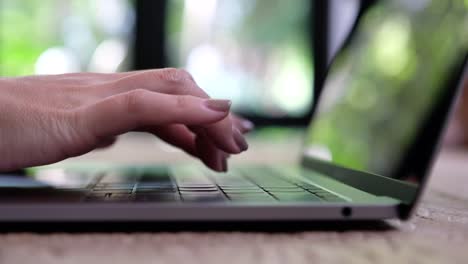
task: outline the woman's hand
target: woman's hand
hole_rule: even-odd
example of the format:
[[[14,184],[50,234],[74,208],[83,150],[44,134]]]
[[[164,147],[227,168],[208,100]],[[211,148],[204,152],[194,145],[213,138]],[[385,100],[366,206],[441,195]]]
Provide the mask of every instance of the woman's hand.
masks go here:
[[[130,131],[143,131],[151,133],[194,156],[198,157],[209,167],[218,171],[226,171],[228,154],[236,154],[246,150],[248,146],[242,134],[252,129],[252,124],[248,121],[230,114],[230,101],[210,99],[206,93],[196,84],[190,74],[183,70],[175,69],[161,69],[144,71],[108,74],[84,73],[0,79],[0,171],[14,170],[25,167],[48,164],[86,153],[96,148],[113,144],[117,135]]]

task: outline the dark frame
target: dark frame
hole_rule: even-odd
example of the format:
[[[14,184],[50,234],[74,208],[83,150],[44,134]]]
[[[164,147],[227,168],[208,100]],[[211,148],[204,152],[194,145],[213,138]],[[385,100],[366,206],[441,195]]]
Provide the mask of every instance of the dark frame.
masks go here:
[[[315,45],[316,49],[314,50],[315,56],[315,65],[317,66],[315,70],[315,81],[314,86],[315,90],[314,95],[314,102],[309,117],[312,118],[317,106],[316,102],[318,102],[327,76],[331,66],[336,57],[340,52],[340,50],[347,46],[350,41],[357,26],[361,18],[365,13],[367,9],[377,2],[379,0],[360,0],[359,5],[359,10],[356,18],[348,34],[335,54],[328,58],[329,45],[328,41],[330,28],[329,26],[330,10],[328,1],[319,1],[317,0],[316,3],[324,13],[323,14],[319,13],[317,15],[316,23],[320,23],[324,22],[324,27],[317,25],[315,29],[316,31],[316,40]]]
[[[167,66],[165,54],[165,43],[164,39],[165,33],[165,17],[167,2],[166,0],[160,0],[156,1],[148,0],[136,0],[135,5],[136,18],[135,25],[135,33],[133,47],[133,68],[136,70],[140,70],[154,68],[161,68]]]
[[[414,176],[420,180],[420,185],[414,194],[414,198],[406,204],[402,204],[399,210],[400,218],[404,219],[408,219],[419,200],[426,184],[433,164],[441,145],[441,140],[449,119],[454,109],[455,102],[459,95],[462,89],[464,78],[468,78],[468,52],[467,50],[462,58],[451,66],[451,74],[444,81],[445,90],[442,90],[439,100],[434,104],[432,109],[424,121],[417,134],[416,139],[409,147],[408,151],[402,158],[398,167],[391,177],[395,179],[404,178],[410,175]],[[341,167],[331,163],[317,160],[313,158],[303,156],[302,163],[305,166],[309,166],[328,175],[339,177],[346,177],[357,172],[347,168]],[[381,0],[369,0],[367,1],[361,1],[361,7],[357,18],[348,36],[339,50],[349,46],[359,23],[366,10]],[[320,86],[315,97],[318,102],[322,86]],[[375,192],[366,189],[367,192],[374,193],[380,195],[380,189]],[[315,113],[315,103],[310,117],[312,118]],[[402,198],[401,194],[396,195],[389,193],[398,199]],[[333,57],[330,64],[331,65],[340,52],[337,52],[336,56]],[[325,73],[325,77],[331,69],[327,66]]]
[[[167,0],[135,0],[136,10],[135,39],[133,49],[134,56],[133,67],[136,70],[167,67],[167,61],[164,41],[166,22],[166,15]],[[311,89],[314,89],[314,94],[310,108],[302,117],[288,117],[272,118],[243,113],[238,113],[252,121],[258,126],[296,126],[303,127],[308,124],[313,110],[313,106],[316,100],[315,92],[317,87],[320,87],[325,77],[327,60],[326,56],[327,46],[327,41],[328,1],[313,0],[309,12],[309,21],[310,29],[309,33],[310,42],[312,46],[314,70],[314,83],[311,83]]]

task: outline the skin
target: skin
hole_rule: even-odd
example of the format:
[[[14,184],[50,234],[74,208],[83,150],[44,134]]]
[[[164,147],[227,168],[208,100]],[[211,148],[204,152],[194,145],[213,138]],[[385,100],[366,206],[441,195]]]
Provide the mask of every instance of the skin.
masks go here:
[[[48,164],[84,154],[97,148],[112,145],[118,135],[131,131],[141,131],[150,133],[196,157],[213,170],[220,171],[227,171],[227,159],[230,154],[237,154],[248,149],[243,134],[253,128],[250,122],[230,113],[230,102],[226,100],[213,100],[195,83],[191,75],[184,70],[168,68],[153,70],[108,74],[86,73],[8,78],[0,78],[0,171],[8,171],[28,167]]]

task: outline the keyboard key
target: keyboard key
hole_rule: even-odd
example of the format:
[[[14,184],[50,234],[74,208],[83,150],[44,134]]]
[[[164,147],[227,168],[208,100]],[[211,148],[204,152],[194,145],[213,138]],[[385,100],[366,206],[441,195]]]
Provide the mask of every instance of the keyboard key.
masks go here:
[[[292,184],[281,182],[257,182],[257,184],[263,188],[291,188],[293,189],[298,187]]]
[[[132,193],[132,189],[128,190],[129,189],[117,189],[119,190],[111,189],[93,189],[92,192],[93,195],[97,195],[103,193],[113,193],[118,194],[116,193],[123,194],[128,194]]]
[[[265,191],[266,190],[269,192],[284,192],[301,193],[306,193],[308,192],[303,189],[298,187],[265,187]]]
[[[126,188],[130,189],[134,187],[135,183],[99,183],[95,185],[94,188],[117,188],[115,189],[122,188]]]
[[[215,184],[199,183],[178,183],[179,188],[216,188],[216,186]]]
[[[265,188],[276,189],[298,189],[302,190],[304,189],[300,187],[295,185],[286,185],[282,186],[277,186],[267,187]]]
[[[135,183],[140,177],[140,173],[137,169],[133,169],[126,168],[118,170],[106,172],[99,181],[98,184],[113,183],[111,184],[122,183],[131,183],[129,184]]]
[[[143,186],[137,185],[135,189],[135,192],[175,192],[177,191],[177,187],[176,186],[166,185],[159,185],[147,186]]]
[[[188,193],[184,191],[181,195],[184,202],[214,202],[225,201],[227,198],[221,193],[203,192],[205,193],[199,192],[192,192]]]
[[[135,192],[136,193],[170,193],[177,192],[177,189],[175,188],[144,188],[140,189],[136,189]]]
[[[260,189],[260,190],[262,189],[258,186],[254,185],[252,186],[226,186],[220,187],[224,190],[256,190]]]
[[[93,191],[127,191],[131,192],[133,190],[134,186],[135,185],[128,185],[124,186],[94,186]]]
[[[140,182],[136,184],[137,189],[149,189],[153,188],[157,189],[158,188],[176,188],[176,185],[172,182],[167,182],[163,183],[157,182],[146,182],[142,183]]]
[[[142,172],[141,176],[139,180],[140,183],[152,182],[153,183],[157,182],[160,183],[172,183],[172,179],[171,178],[167,167],[147,167],[142,170]]]
[[[170,181],[155,181],[153,182],[139,182],[138,184],[138,188],[159,188],[170,187],[174,186],[175,188],[176,184],[174,182]]]
[[[190,190],[188,191],[180,191],[180,194],[183,195],[191,195],[189,194],[198,195],[207,195],[224,194],[218,190],[213,191],[209,190],[208,191],[198,190]]]
[[[95,189],[102,189],[106,188],[111,189],[133,189],[135,185],[135,183],[99,183],[94,186]]]
[[[174,178],[177,183],[178,187],[200,187],[215,186],[215,184],[208,178],[199,172],[194,172],[194,174],[187,174],[183,173],[177,174],[174,175]]]
[[[180,195],[177,193],[159,193],[155,194],[137,193],[135,196],[135,201],[140,202],[175,202],[180,201]]]
[[[221,187],[234,187],[238,188],[245,187],[257,187],[255,184],[249,181],[242,178],[232,177],[219,177],[215,179],[215,182]]]
[[[296,188],[297,186],[284,180],[279,179],[272,176],[271,178],[269,177],[262,177],[248,176],[248,178],[258,185],[262,187],[263,188],[277,187],[288,188]]]
[[[152,201],[161,198],[161,200],[171,199],[165,196],[159,197],[152,197],[140,196],[143,195],[168,195],[170,198],[172,194],[177,192],[177,187],[174,182],[170,175],[167,167],[147,167],[142,170],[142,174],[135,189],[135,193],[137,193],[137,201]]]
[[[265,193],[265,191],[259,188],[255,189],[223,189],[224,192],[229,195],[230,194],[240,194],[257,193]]]
[[[191,192],[218,192],[219,190],[217,187],[213,186],[187,186],[183,187],[179,187],[179,191],[184,192],[184,191]]]

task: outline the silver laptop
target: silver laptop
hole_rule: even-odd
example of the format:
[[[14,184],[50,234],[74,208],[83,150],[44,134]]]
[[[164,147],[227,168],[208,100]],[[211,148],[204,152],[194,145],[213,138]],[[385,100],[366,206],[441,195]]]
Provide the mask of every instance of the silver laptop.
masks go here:
[[[68,167],[52,166],[27,169],[27,176],[5,175],[0,177],[0,221],[18,222],[25,221],[268,221],[295,220],[374,220],[392,218],[408,219],[422,193],[441,133],[465,71],[468,42],[466,36],[468,22],[467,7],[462,1],[382,1],[372,7],[362,15],[352,34],[332,65],[305,136],[302,159],[294,166],[278,164],[274,166],[248,166],[233,168],[227,173],[216,173],[201,166],[74,166]],[[290,155],[288,149],[284,149],[284,155]]]

